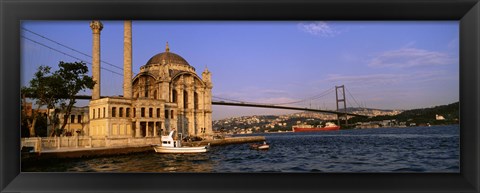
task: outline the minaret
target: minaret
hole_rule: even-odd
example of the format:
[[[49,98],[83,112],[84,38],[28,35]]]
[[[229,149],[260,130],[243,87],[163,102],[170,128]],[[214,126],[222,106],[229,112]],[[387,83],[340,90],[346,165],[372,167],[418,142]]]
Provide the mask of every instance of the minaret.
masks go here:
[[[92,30],[93,35],[92,58],[92,78],[95,83],[92,93],[92,100],[100,99],[100,80],[101,82],[100,75],[100,32],[103,28],[103,24],[99,21],[95,20],[90,22],[90,26]]]
[[[123,95],[124,98],[132,98],[132,34],[131,27],[132,23],[131,20],[126,20],[128,21],[124,21],[124,73]]]

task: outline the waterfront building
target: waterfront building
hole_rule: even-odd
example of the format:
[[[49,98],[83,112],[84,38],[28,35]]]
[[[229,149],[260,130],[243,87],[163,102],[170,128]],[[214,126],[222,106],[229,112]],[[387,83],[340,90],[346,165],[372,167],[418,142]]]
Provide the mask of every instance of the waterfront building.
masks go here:
[[[134,138],[157,137],[174,129],[186,136],[196,136],[207,138],[212,137],[212,122],[211,93],[212,87],[211,74],[208,69],[204,70],[201,77],[196,74],[195,68],[188,63],[183,57],[170,51],[168,41],[164,51],[153,56],[140,68],[140,73],[133,76],[132,71],[132,44],[131,21],[124,21],[124,79],[122,96],[114,96],[100,97],[100,33],[103,28],[101,21],[93,21],[89,24],[93,32],[92,61],[92,79],[97,82],[92,91],[92,99],[89,104],[87,112],[80,111],[87,120],[82,120],[88,126],[82,125],[83,131],[76,133],[94,137],[123,138],[136,137]],[[79,117],[75,113],[71,115],[73,120]]]
[[[444,116],[436,114],[435,117],[436,115],[436,120],[445,120]]]
[[[66,136],[78,135],[79,136],[88,136],[89,134],[89,116],[88,118],[89,107],[88,106],[84,107],[78,107],[72,108],[69,118],[64,113],[60,113],[59,120],[59,125],[56,126],[61,126],[64,122],[66,119],[67,123],[67,124],[65,128],[65,132],[64,132]],[[54,109],[50,109],[50,115],[54,115]]]
[[[33,106],[34,105],[30,102],[25,102],[23,106],[21,107],[25,109],[22,111],[24,111],[26,116],[30,117],[32,116],[34,111]],[[41,114],[45,114],[46,116],[47,112],[47,109],[38,109],[38,113]]]

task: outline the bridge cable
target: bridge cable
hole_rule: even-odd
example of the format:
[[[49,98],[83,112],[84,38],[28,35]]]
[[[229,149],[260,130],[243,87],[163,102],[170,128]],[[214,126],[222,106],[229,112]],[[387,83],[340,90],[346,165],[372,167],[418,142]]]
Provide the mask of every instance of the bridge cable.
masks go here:
[[[348,89],[344,89],[348,91],[346,92],[352,97],[354,101],[357,105],[359,107],[363,107],[360,105],[359,104],[356,100],[354,96],[353,98],[353,96],[349,91]],[[353,106],[352,105],[352,107],[353,107]]]
[[[242,103],[258,104],[273,105],[280,105],[293,104],[307,101],[311,100],[318,99],[327,95],[333,92],[334,90],[333,86],[332,88],[329,89],[322,92],[322,93],[297,101],[290,102],[284,103],[274,103],[269,104],[254,102],[250,102],[238,100],[225,98],[214,96],[212,96],[212,98],[216,98],[218,99],[230,101]]]
[[[45,47],[49,49],[60,53],[73,58],[80,61],[84,62],[88,64],[92,64],[91,62],[85,61],[81,59],[66,53],[51,47],[36,41],[26,37],[22,35],[21,37],[28,40]],[[108,69],[101,67],[101,69],[111,72],[118,75],[123,76],[123,74],[118,73]]]
[[[83,55],[87,57],[91,58],[93,57],[89,55],[75,49],[65,45],[56,41],[41,35],[37,33],[23,27],[22,28],[22,29],[33,34],[38,36],[42,38],[55,43],[56,44],[73,51]],[[123,68],[119,67],[118,66],[105,61],[101,60],[101,62],[123,71]]]
[[[242,101],[232,99],[224,98],[220,97],[212,96],[212,98],[216,98],[216,99],[229,101],[240,102],[244,102]]]
[[[280,103],[270,104],[273,105],[278,105],[293,104],[303,102],[309,101],[321,98],[333,92],[334,90],[333,86],[332,88],[325,91],[319,94],[315,95],[311,97],[306,98],[301,100],[289,102],[284,103]]]
[[[258,105],[266,105],[262,103],[251,102],[238,100],[225,98],[214,96],[212,96],[212,98],[216,98],[222,100],[231,101],[241,103],[257,104]]]

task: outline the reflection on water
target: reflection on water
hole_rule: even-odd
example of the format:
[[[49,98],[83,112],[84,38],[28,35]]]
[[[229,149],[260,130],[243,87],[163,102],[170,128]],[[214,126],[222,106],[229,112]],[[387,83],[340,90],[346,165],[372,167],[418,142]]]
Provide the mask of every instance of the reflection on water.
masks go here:
[[[70,172],[90,172],[94,171],[101,172],[137,172],[141,171],[146,172],[175,172],[179,171],[186,172],[209,172],[213,170],[212,163],[214,162],[209,158],[208,154],[159,154],[151,152],[152,153],[140,153],[128,155],[89,159],[80,161],[73,167],[67,170]]]
[[[406,128],[391,128],[352,130],[347,130],[313,133],[292,133],[264,134],[271,145],[269,150],[265,151],[250,150],[247,144],[212,147],[208,153],[196,154],[160,154],[152,152],[99,158],[50,160],[45,163],[22,164],[22,171],[75,172],[459,172],[459,125],[441,126]]]

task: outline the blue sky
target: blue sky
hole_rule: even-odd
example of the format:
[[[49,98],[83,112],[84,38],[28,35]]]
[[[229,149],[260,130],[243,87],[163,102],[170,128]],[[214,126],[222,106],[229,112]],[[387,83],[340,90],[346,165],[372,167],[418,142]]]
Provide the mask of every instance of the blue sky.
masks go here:
[[[261,21],[211,21],[207,22],[189,21],[133,21],[133,67],[134,75],[153,55],[165,51],[165,43],[169,42],[171,52],[181,55],[196,69],[199,76],[206,66],[212,73],[213,95],[217,97],[263,103],[286,103],[312,97],[333,88],[337,85],[344,85],[347,89],[347,106],[365,105],[370,108],[391,109],[407,109],[427,107],[452,103],[459,100],[459,26],[457,21],[384,21],[366,22],[293,21],[283,22]],[[58,61],[78,61],[71,57],[44,47],[39,43],[86,61],[91,62],[91,58],[70,50],[28,31],[22,30],[21,48],[22,58],[22,85],[26,85],[39,65],[57,66]],[[22,27],[91,56],[92,34],[88,21],[24,21]],[[101,60],[119,67],[102,63],[102,67],[122,74],[121,68],[123,64],[123,21],[102,21],[104,28],[101,33]],[[213,118],[218,119],[233,116],[260,114],[279,114],[295,112],[289,111],[267,109],[214,106]],[[101,95],[122,95],[122,77],[106,70],[102,70]],[[325,96],[315,100],[288,105],[331,109],[335,109],[335,93],[331,92]],[[79,107],[88,103],[84,101],[78,103]]]

